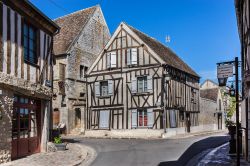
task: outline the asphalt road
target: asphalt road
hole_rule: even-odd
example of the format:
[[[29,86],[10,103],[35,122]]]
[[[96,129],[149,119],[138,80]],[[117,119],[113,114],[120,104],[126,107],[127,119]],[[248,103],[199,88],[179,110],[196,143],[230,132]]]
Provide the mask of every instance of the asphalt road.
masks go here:
[[[187,138],[177,139],[169,139],[165,140],[161,139],[156,140],[122,139],[88,139],[84,138],[77,141],[83,144],[91,147],[95,149],[97,153],[97,157],[92,164],[92,166],[158,166],[185,166],[186,163],[196,155],[208,149],[216,147],[228,141],[229,137],[220,133],[215,135],[199,136],[195,136]]]

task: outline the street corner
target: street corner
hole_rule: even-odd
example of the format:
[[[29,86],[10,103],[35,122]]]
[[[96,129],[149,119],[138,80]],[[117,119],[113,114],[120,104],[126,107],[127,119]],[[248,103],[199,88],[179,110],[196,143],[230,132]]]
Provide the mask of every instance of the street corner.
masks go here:
[[[79,165],[86,166],[90,165],[93,160],[94,160],[96,155],[95,151],[91,148],[87,146],[78,144],[79,143],[68,143],[65,151],[48,152],[44,153],[40,153],[31,155],[24,158],[19,159],[2,165],[3,166],[45,166],[43,165],[50,166],[58,165],[63,166],[72,166]]]

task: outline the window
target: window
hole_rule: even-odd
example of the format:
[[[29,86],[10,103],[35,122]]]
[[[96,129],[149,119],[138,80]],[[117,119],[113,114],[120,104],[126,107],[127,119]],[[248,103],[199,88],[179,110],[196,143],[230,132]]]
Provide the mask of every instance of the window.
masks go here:
[[[112,51],[114,52],[107,53],[107,68],[116,68],[117,67],[116,62],[116,51]]]
[[[153,111],[152,109],[148,109],[136,110],[136,109],[131,111],[132,119],[131,117],[132,121],[132,128],[142,127],[146,127],[151,128],[153,127],[154,120],[154,116]]]
[[[148,110],[139,110],[138,113],[138,126],[141,127],[146,127],[148,123],[146,122],[148,122],[147,111]]]
[[[86,71],[87,72],[88,67],[86,67],[82,65],[80,65],[80,79],[83,79],[85,76]]]
[[[137,48],[129,48],[131,49],[127,49],[127,65],[137,65]]]
[[[132,80],[132,85],[131,90],[132,88],[132,93],[138,93],[151,92],[152,90],[152,76],[141,76],[137,77],[133,79]]]
[[[106,81],[102,82],[101,82],[100,86],[101,84],[101,90],[100,88],[101,92],[101,96],[107,96],[108,94],[108,82]]]
[[[137,80],[137,89],[138,87],[137,92],[141,93],[142,92],[147,92],[147,77],[143,76],[145,77],[138,77]]]
[[[25,60],[31,63],[36,64],[37,62],[36,43],[37,45],[36,40],[36,32],[35,28],[34,28],[31,26],[27,24],[24,24],[23,40],[24,46],[24,60]]]
[[[66,70],[64,69],[66,69],[66,65],[64,64],[59,63],[59,79],[61,80],[65,80],[65,74]]]
[[[113,81],[111,80],[107,80],[109,81],[105,81],[97,82],[95,84],[95,93],[96,97],[100,97],[100,96],[102,97],[109,96],[113,95]]]

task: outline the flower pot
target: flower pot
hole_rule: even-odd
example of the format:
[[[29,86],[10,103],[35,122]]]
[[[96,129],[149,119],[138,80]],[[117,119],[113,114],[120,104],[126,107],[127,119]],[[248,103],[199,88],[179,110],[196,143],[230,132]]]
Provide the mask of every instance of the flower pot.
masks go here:
[[[60,144],[55,144],[55,146],[57,149],[57,151],[65,151],[66,149],[66,145],[68,144],[62,143]]]

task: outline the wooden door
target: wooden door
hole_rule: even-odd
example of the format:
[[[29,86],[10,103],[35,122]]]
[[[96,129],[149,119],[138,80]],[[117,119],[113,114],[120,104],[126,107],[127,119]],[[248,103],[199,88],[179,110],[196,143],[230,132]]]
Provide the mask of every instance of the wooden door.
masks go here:
[[[186,122],[187,132],[190,133],[191,123],[190,117],[190,113],[186,113]]]
[[[12,122],[13,120],[12,135],[12,159],[14,159],[26,156],[35,153],[40,152],[40,117],[41,119],[40,113],[41,115],[40,108],[40,101],[21,96],[15,96],[15,99],[13,113],[13,117]]]
[[[104,128],[105,129],[109,128],[109,111],[107,110],[105,111],[100,111],[100,117],[99,124],[99,128]]]

